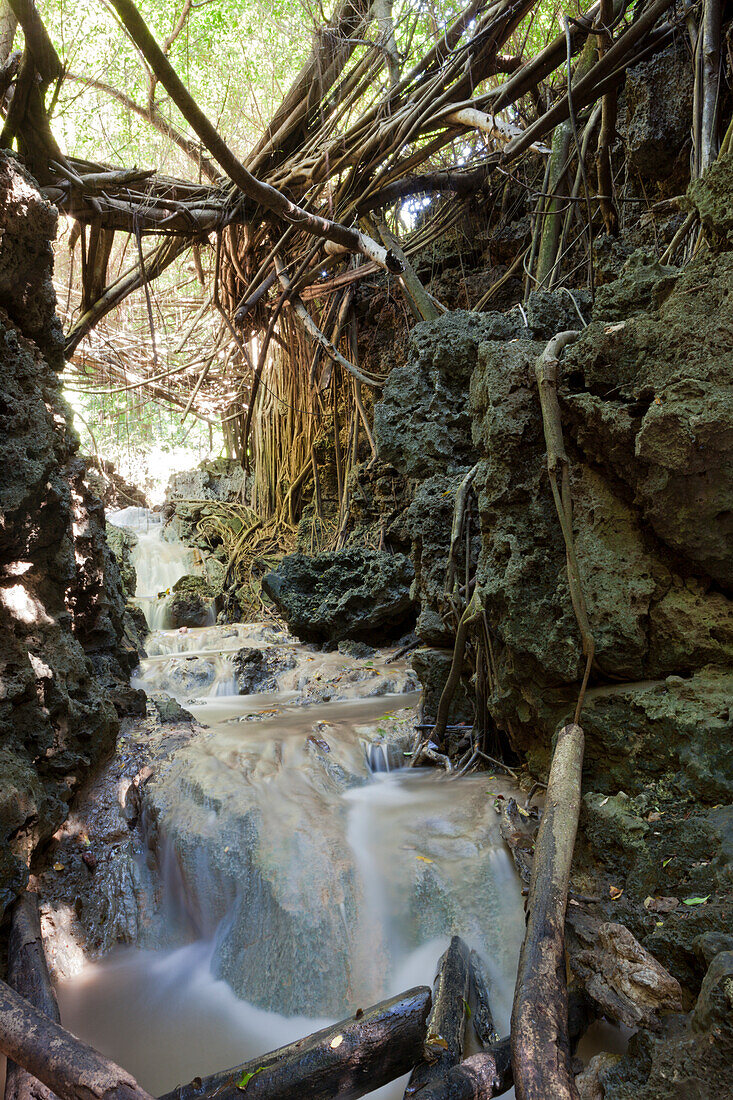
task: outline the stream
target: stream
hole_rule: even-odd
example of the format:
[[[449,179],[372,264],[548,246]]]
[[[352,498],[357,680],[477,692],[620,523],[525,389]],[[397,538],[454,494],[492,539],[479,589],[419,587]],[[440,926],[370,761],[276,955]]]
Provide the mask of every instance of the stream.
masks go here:
[[[453,780],[431,769],[406,769],[418,696],[414,674],[404,661],[388,661],[394,649],[362,654],[317,651],[268,624],[213,625],[195,629],[165,630],[165,591],[194,566],[189,549],[163,539],[160,524],[141,510],[126,509],[109,520],[136,528],[137,600],[152,628],[135,682],[149,693],[166,692],[193,716],[197,724],[159,766],[145,788],[141,824],[156,865],[138,849],[132,857],[140,914],[136,941],[77,967],[57,988],[63,1024],[129,1070],[153,1096],[192,1078],[243,1062],[416,983],[432,985],[438,960],[453,933],[461,935],[485,959],[497,1029],[506,1035],[524,921],[520,887],[501,837],[491,795],[510,791],[506,781],[486,773]],[[401,1098],[404,1079],[372,1095]]]

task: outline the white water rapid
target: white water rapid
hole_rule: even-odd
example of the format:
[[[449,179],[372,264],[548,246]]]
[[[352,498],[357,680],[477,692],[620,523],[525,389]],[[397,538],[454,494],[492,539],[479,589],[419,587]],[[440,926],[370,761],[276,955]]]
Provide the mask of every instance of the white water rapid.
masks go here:
[[[461,934],[485,959],[497,1028],[505,1035],[524,922],[520,887],[500,837],[491,794],[508,789],[501,780],[483,774],[452,780],[433,770],[398,769],[407,757],[417,699],[415,675],[404,662],[387,663],[387,650],[360,658],[308,648],[266,624],[152,632],[136,683],[150,692],[166,691],[207,728],[183,735],[172,726],[176,746],[146,785],[143,820],[154,824],[159,880],[142,904],[137,942],[84,967],[58,989],[63,1023],[130,1071],[155,1096],[188,1079],[238,1064],[414,984],[432,984],[438,959],[453,933]],[[190,568],[190,560],[140,521],[135,559],[140,587],[149,596]],[[402,1098],[404,1079],[378,1091],[387,1100]],[[144,868],[136,879],[138,893],[149,874]]]

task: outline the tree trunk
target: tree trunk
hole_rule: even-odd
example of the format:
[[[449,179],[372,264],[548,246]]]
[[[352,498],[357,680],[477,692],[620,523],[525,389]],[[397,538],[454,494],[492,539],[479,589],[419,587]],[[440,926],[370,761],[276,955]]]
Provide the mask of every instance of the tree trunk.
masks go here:
[[[17,899],[13,909],[8,948],[8,981],[11,987],[37,1009],[51,1020],[59,1022],[60,1017],[55,993],[53,989],[43,946],[37,895],[27,891]],[[12,1060],[7,1061],[4,1100],[55,1100],[55,1094]]]
[[[416,1094],[422,1097],[424,1088],[429,1084],[438,1084],[446,1078],[447,1071],[459,1063],[462,1058],[469,987],[469,952],[465,943],[458,937],[453,937],[448,949],[441,958],[433,992],[433,1002],[424,1043],[424,1061],[413,1071],[404,1096],[410,1097]]]
[[[515,1085],[517,1100],[579,1100],[570,1063],[571,1056],[568,1032],[568,1000],[565,973],[564,927],[570,871],[579,815],[584,736],[581,726],[571,724],[560,731],[553,756],[544,811],[536,843],[529,897],[527,930],[521,952],[512,1014],[511,1037]]]
[[[179,1087],[164,1096],[162,1100],[242,1100],[310,1100],[354,1100],[409,1071],[422,1058],[425,1024],[431,1001],[430,990],[426,987],[417,987],[363,1011],[353,1017],[237,1067]]]
[[[73,1036],[54,1021],[41,1013],[4,983],[0,981],[0,1051],[21,1066],[64,1100],[152,1100],[131,1075]]]

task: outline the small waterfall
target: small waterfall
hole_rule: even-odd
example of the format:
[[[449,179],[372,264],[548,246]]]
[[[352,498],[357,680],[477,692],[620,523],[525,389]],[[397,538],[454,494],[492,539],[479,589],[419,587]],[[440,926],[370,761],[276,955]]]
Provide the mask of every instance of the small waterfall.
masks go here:
[[[372,775],[376,774],[385,773],[392,771],[395,765],[391,755],[389,742],[385,741],[369,741],[365,743],[365,754],[367,766]]]
[[[159,514],[140,507],[129,507],[109,514],[108,519],[115,525],[133,530],[138,540],[132,551],[131,556],[137,578],[134,602],[141,608],[151,631],[166,629],[170,626],[167,610],[168,596],[175,583],[183,576],[200,571],[195,562],[194,551],[175,538],[164,537],[162,518]],[[215,614],[212,606],[209,621],[214,624]]]

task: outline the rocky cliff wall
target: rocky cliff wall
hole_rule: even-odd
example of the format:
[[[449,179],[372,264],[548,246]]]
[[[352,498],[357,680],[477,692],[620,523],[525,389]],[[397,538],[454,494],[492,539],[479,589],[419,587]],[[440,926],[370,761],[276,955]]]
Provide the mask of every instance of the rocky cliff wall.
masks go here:
[[[137,702],[127,687],[129,668],[136,658],[122,639],[124,606],[117,566],[105,543],[103,507],[87,488],[68,409],[61,396],[59,374],[64,365],[62,336],[51,279],[56,213],[14,158],[0,153],[0,913],[24,885],[35,849],[58,828],[81,778],[113,749],[118,723],[114,700],[123,708]]]

